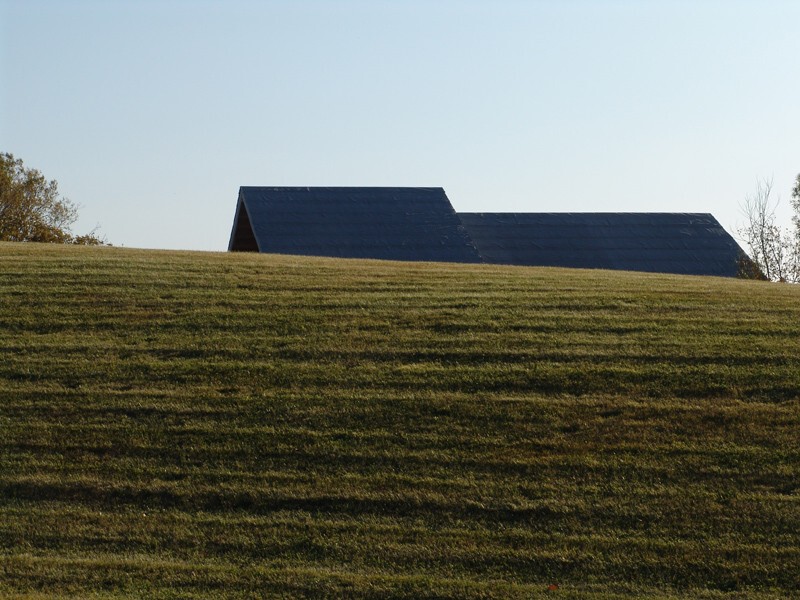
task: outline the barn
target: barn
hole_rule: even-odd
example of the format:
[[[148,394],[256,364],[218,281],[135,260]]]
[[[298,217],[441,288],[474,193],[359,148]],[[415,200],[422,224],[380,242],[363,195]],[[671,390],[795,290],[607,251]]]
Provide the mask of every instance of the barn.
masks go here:
[[[228,250],[350,258],[566,267],[736,277],[747,258],[739,246],[712,215],[697,213],[456,213],[442,188],[380,187],[241,187]]]
[[[485,262],[496,264],[603,269],[735,277],[745,256],[738,244],[711,214],[685,213],[459,213],[459,217]]]
[[[241,187],[228,250],[352,258],[470,263],[483,262],[466,232],[442,188],[372,187]]]

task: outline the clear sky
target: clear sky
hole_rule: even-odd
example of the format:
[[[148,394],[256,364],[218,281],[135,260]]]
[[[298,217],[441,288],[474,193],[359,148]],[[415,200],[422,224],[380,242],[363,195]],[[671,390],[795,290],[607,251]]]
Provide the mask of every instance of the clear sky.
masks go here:
[[[442,186],[458,211],[649,211],[712,212],[730,232],[741,219],[738,205],[760,177],[773,177],[788,223],[790,189],[800,167],[800,3],[796,0],[551,0],[350,0],[220,1],[158,0],[0,0],[0,151],[10,152],[57,181],[63,194],[82,206],[78,233],[96,226],[117,246],[226,250],[240,185]]]

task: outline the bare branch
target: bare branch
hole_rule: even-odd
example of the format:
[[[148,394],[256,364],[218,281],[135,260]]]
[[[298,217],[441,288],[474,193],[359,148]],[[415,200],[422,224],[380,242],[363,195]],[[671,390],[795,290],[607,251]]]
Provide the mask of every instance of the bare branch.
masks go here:
[[[738,234],[747,245],[751,258],[766,278],[772,281],[798,281],[797,247],[788,231],[776,224],[776,210],[780,200],[772,201],[773,180],[758,180],[755,194],[746,196],[740,208],[747,221],[746,225],[738,229]]]

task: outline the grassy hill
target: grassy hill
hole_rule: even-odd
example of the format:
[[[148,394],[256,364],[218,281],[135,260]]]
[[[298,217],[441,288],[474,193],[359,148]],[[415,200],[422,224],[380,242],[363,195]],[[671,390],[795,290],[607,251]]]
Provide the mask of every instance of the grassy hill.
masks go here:
[[[762,598],[800,596],[800,286],[660,275],[486,266],[395,263],[271,256],[0,244],[0,596],[281,597],[573,598],[640,597]]]

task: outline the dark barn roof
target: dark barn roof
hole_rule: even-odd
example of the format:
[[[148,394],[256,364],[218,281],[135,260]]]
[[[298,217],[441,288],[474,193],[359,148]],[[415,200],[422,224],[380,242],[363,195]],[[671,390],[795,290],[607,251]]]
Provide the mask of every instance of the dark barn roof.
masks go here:
[[[459,213],[460,218],[484,260],[489,263],[498,264],[606,269],[736,277],[743,251],[711,214],[673,213]]]
[[[481,262],[480,256],[466,233],[442,188],[290,187],[241,187],[229,250],[353,258],[474,263]]]

